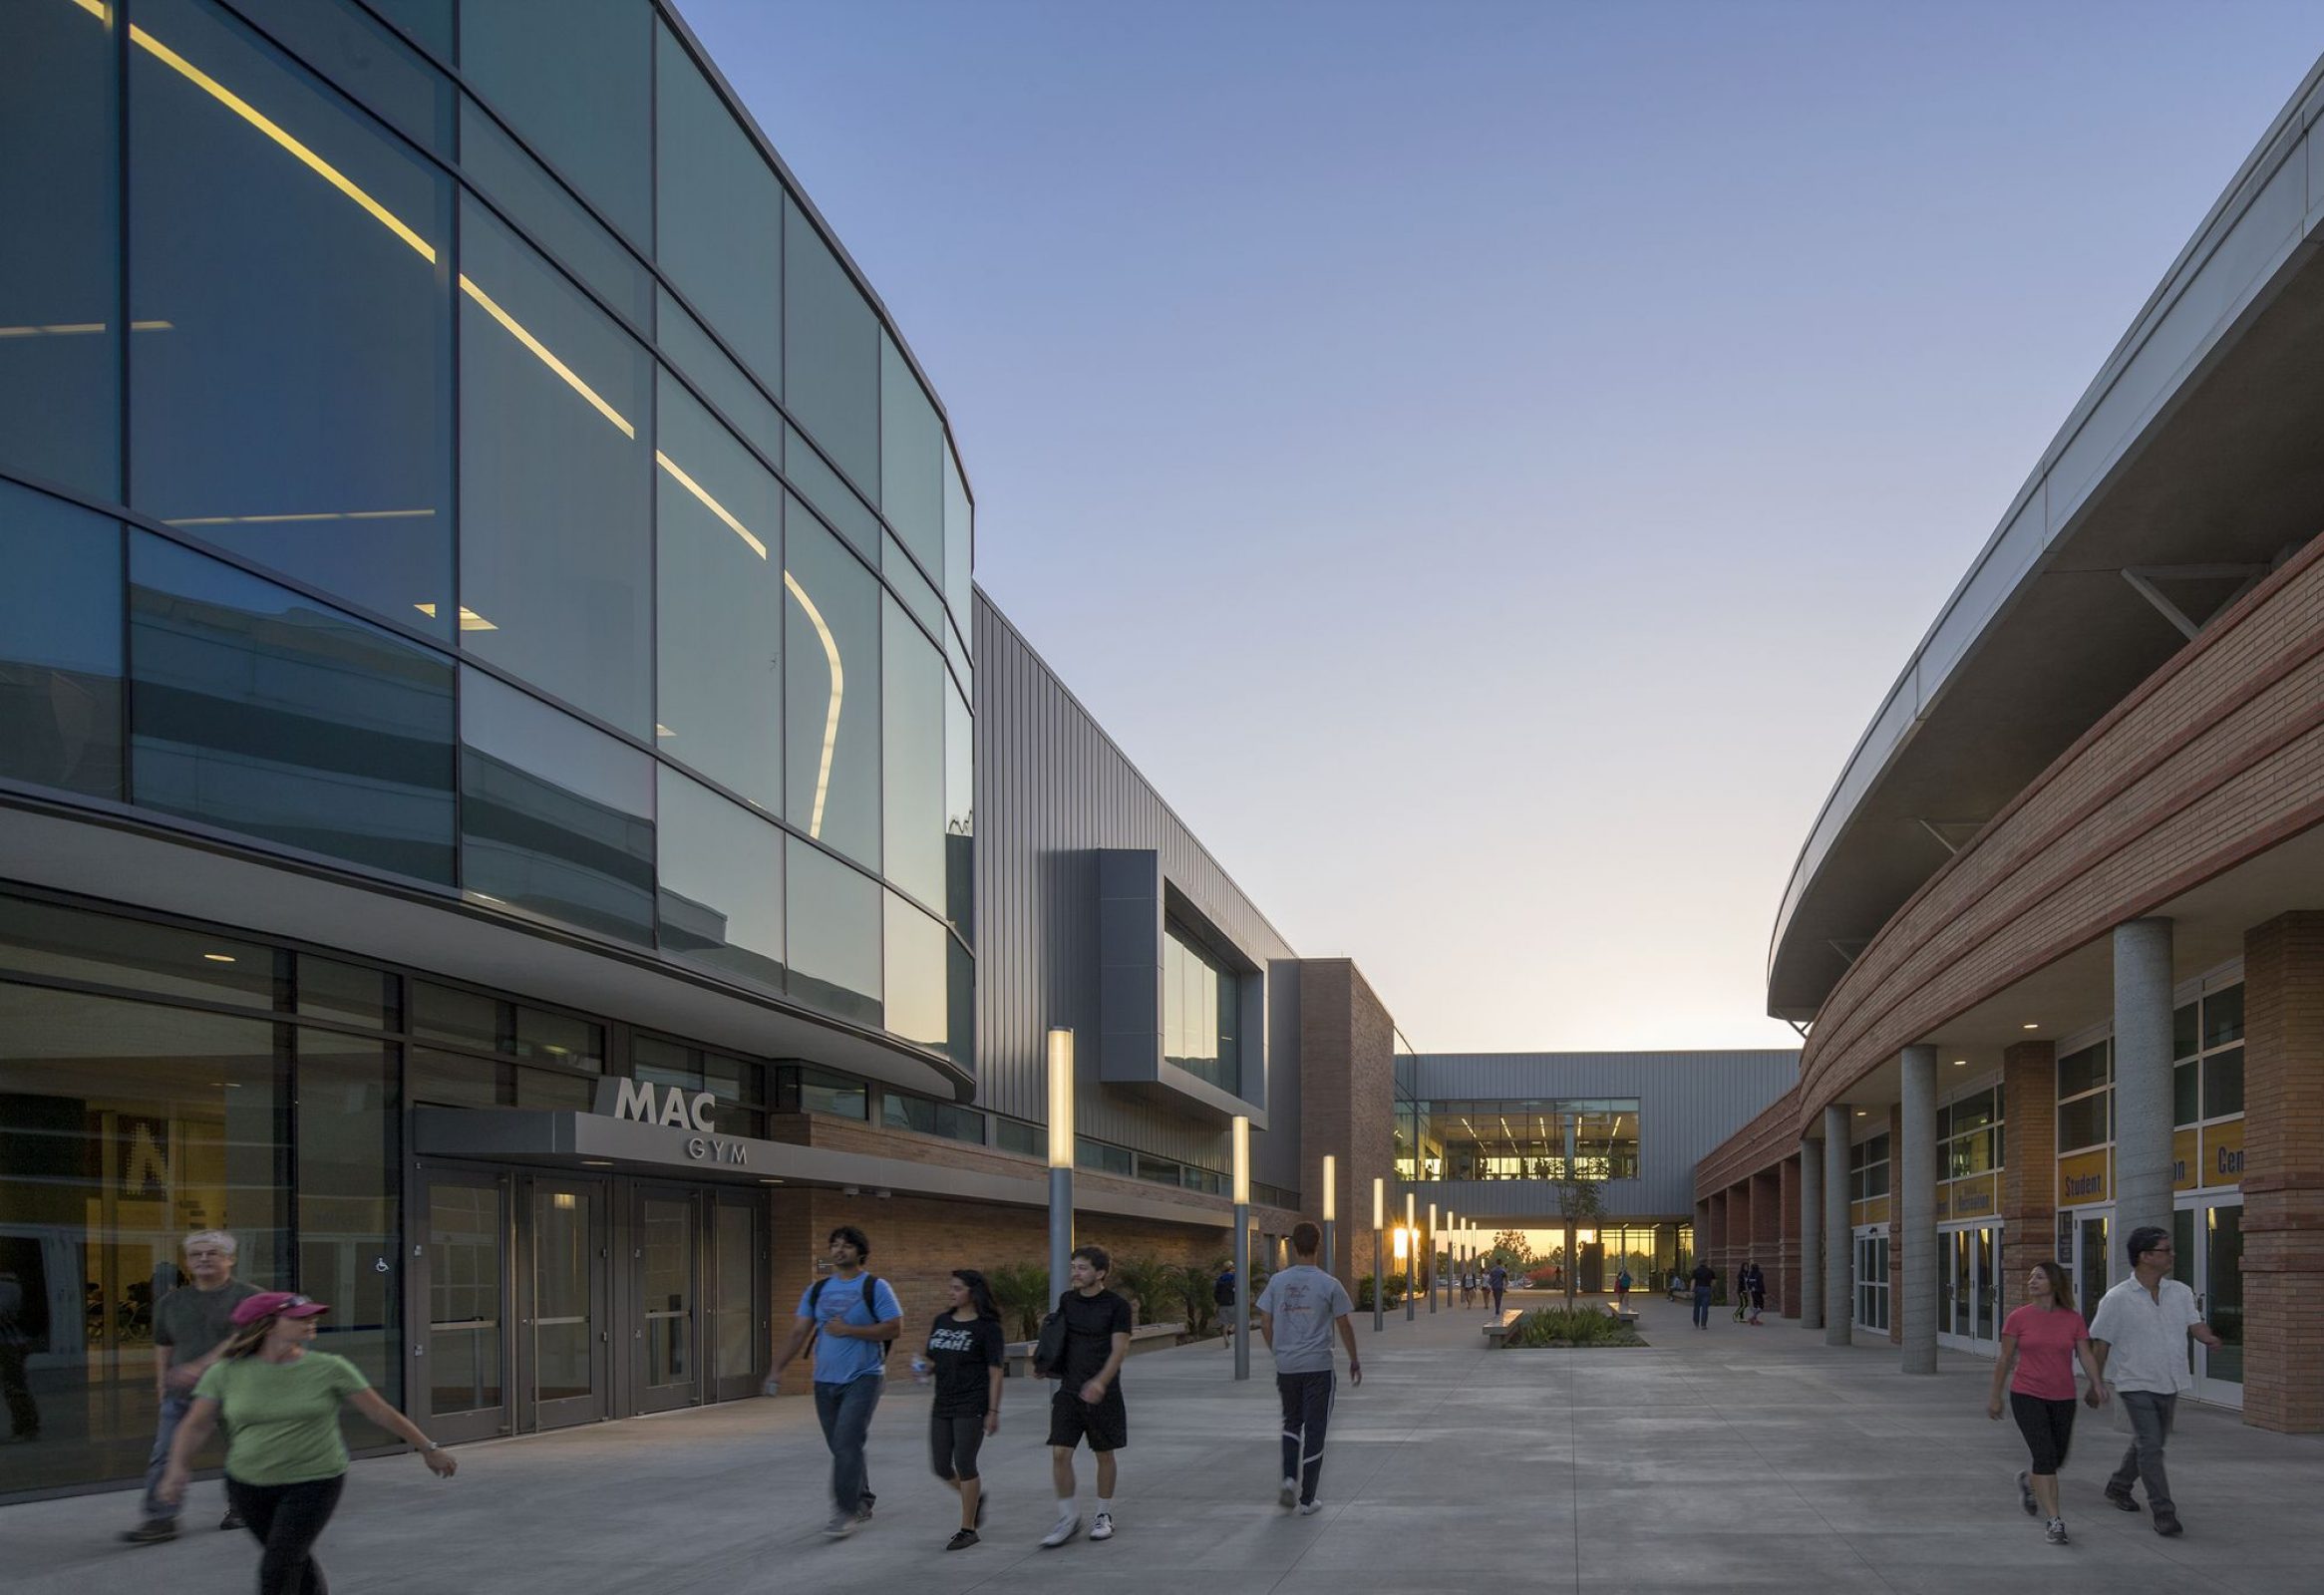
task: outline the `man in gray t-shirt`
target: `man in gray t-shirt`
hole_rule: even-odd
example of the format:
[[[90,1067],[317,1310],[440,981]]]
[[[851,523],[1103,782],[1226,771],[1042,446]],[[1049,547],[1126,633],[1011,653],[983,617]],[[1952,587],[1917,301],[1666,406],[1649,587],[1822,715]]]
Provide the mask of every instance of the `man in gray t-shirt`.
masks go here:
[[[1281,1506],[1309,1515],[1321,1509],[1316,1496],[1330,1412],[1336,1391],[1331,1340],[1335,1325],[1347,1347],[1352,1384],[1360,1385],[1362,1377],[1352,1320],[1353,1303],[1337,1278],[1315,1266],[1321,1236],[1316,1224],[1302,1221],[1290,1235],[1295,1265],[1271,1275],[1256,1304],[1262,1333],[1275,1358],[1277,1386],[1283,1414]]]
[[[194,1387],[231,1334],[231,1309],[258,1288],[233,1277],[238,1247],[231,1233],[212,1230],[186,1236],[182,1244],[189,1283],[164,1294],[154,1308],[154,1385],[158,1408],[156,1437],[150,1456],[142,1518],[137,1527],[122,1532],[126,1541],[142,1544],[170,1539],[175,1535],[179,1503],[162,1498],[158,1486],[167,1463],[177,1428],[191,1407]],[[243,1525],[229,1507],[220,1528],[237,1528]]]

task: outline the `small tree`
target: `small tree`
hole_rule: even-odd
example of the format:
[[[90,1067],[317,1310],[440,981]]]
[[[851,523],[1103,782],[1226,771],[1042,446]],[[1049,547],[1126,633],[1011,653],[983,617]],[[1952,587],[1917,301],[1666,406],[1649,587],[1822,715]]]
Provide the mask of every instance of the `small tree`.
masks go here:
[[[1604,1212],[1600,1183],[1579,1173],[1572,1159],[1568,1159],[1561,1177],[1552,1183],[1563,1225],[1566,1263],[1563,1271],[1564,1295],[1567,1309],[1571,1310],[1577,1291],[1577,1255],[1574,1230],[1579,1222],[1599,1219]]]
[[[1213,1298],[1215,1272],[1201,1265],[1183,1264],[1173,1270],[1179,1299],[1183,1308],[1190,1337],[1198,1339],[1209,1335],[1216,1313],[1216,1305]]]
[[[987,1270],[987,1281],[1002,1312],[1004,1325],[1014,1320],[1018,1326],[1020,1339],[1030,1340],[1038,1337],[1041,1319],[1050,1305],[1048,1293],[1049,1274],[1045,1264],[1010,1264]]]

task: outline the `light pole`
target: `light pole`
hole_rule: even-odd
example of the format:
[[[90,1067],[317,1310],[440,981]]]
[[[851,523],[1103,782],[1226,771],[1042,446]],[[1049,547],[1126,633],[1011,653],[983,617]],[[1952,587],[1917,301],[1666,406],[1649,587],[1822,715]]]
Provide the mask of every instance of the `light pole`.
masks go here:
[[[1325,1272],[1336,1277],[1337,1262],[1335,1245],[1336,1211],[1336,1158],[1334,1154],[1325,1154],[1322,1161],[1323,1192],[1322,1197],[1322,1236]]]
[[[1383,1231],[1385,1223],[1384,1179],[1377,1175],[1373,1182],[1373,1201],[1372,1224],[1375,1239],[1374,1298],[1374,1329],[1377,1333],[1383,1328],[1385,1276],[1383,1253]]]
[[[1235,1276],[1235,1338],[1233,1380],[1248,1381],[1250,1368],[1248,1291],[1250,1190],[1249,1169],[1249,1141],[1250,1121],[1247,1116],[1235,1116],[1232,1120],[1232,1189],[1234,1221],[1233,1253]]]
[[[1068,1027],[1052,1027],[1048,1033],[1048,1143],[1050,1219],[1049,1294],[1053,1305],[1070,1286],[1071,1256],[1074,1246],[1073,1218],[1075,1130],[1074,1124],[1075,1083],[1074,1032]]]
[[[1414,1265],[1418,1244],[1416,1221],[1416,1199],[1414,1193],[1407,1190],[1404,1228],[1411,1240],[1405,1255],[1406,1268],[1405,1272],[1407,1320],[1409,1324],[1416,1319],[1416,1304],[1413,1298],[1414,1284]]]
[[[1448,1208],[1445,1220],[1446,1227],[1444,1277],[1446,1307],[1449,1311],[1452,1305],[1453,1275],[1458,1266],[1457,1250],[1459,1233],[1458,1215]]]
[[[1437,1284],[1441,1270],[1438,1263],[1437,1240],[1437,1206],[1432,1201],[1428,1209],[1428,1257],[1430,1265],[1430,1310],[1433,1316],[1437,1311]]]

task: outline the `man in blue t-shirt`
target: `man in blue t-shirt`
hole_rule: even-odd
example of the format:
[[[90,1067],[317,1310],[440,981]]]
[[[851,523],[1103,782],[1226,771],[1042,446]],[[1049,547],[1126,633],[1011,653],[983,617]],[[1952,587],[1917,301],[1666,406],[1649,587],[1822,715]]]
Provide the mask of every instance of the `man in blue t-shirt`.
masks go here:
[[[831,1231],[828,1242],[832,1273],[804,1291],[790,1339],[776,1359],[766,1387],[773,1394],[782,1370],[800,1353],[811,1334],[815,1336],[814,1391],[818,1414],[832,1459],[833,1512],[824,1531],[830,1538],[844,1537],[870,1518],[875,1497],[869,1487],[864,1452],[869,1425],[881,1393],[887,1345],[900,1333],[900,1307],[890,1287],[862,1271],[870,1246],[860,1229],[843,1225]]]

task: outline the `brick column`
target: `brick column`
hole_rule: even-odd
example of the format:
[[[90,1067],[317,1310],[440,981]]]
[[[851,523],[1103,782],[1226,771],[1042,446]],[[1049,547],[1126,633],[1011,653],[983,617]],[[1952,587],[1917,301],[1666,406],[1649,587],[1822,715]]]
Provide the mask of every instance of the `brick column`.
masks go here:
[[[1727,1238],[1729,1223],[1729,1190],[1721,1189],[1710,1194],[1708,1206],[1708,1223],[1701,1241],[1701,1259],[1723,1277],[1726,1270]]]
[[[1724,1254],[1721,1267],[1722,1279],[1727,1284],[1730,1306],[1734,1301],[1733,1276],[1740,1270],[1751,1241],[1751,1189],[1749,1176],[1728,1187],[1726,1195],[1726,1219],[1723,1232]]]
[[[1683,1272],[1691,1275],[1694,1266],[1711,1258],[1711,1201],[1707,1197],[1696,1201],[1692,1230],[1692,1247]]]
[[[2319,1249],[2324,1233],[2324,912],[2285,913],[2245,933],[2245,1172],[2242,1178],[2244,1255],[2245,1424],[2279,1432],[2306,1433],[2324,1430],[2324,1392],[2315,1372],[2324,1365],[2324,1252]]]
[[[1756,1171],[1750,1178],[1751,1226],[1747,1250],[1750,1258],[1757,1261],[1769,1282],[1770,1307],[1780,1316],[1784,1315],[1782,1284],[1785,1257],[1781,1164]]]
[[[1887,1233],[1890,1241],[1889,1317],[1888,1342],[1901,1348],[1903,1341],[1903,1315],[1901,1309],[1906,1268],[1915,1264],[1907,1250],[1901,1216],[1903,1153],[1905,1134],[1903,1104],[1889,1105],[1887,1113],[1890,1153]]]
[[[2000,1171],[1997,1210],[2003,1225],[1998,1302],[2004,1314],[2024,1300],[2024,1281],[2036,1263],[2056,1258],[2056,1045],[2048,1041],[2025,1041],[2007,1048],[2003,1056],[2002,1109],[2004,1119],[2004,1168]]]
[[[1804,1317],[1802,1227],[1802,1160],[1797,1154],[1784,1159],[1778,1170],[1779,1194],[1777,1203],[1780,1225],[1776,1282],[1780,1316],[1791,1320]]]

